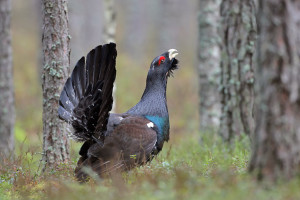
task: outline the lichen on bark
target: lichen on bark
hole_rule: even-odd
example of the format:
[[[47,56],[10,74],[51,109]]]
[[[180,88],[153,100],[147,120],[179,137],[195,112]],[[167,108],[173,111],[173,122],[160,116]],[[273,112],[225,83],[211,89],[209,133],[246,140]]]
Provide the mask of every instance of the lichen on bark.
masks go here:
[[[69,160],[69,140],[67,136],[66,125],[63,121],[58,118],[57,110],[59,103],[59,94],[69,74],[69,66],[70,62],[69,59],[70,55],[69,40],[70,40],[68,26],[68,19],[67,0],[42,0],[43,20],[43,34],[42,38],[43,48],[42,84],[43,92],[43,151],[44,149],[43,160],[45,163],[45,169],[48,167],[52,168]]]
[[[222,111],[220,128],[219,133],[226,141],[231,141],[234,136],[244,134],[252,135],[254,128],[253,108],[254,102],[254,53],[256,41],[257,27],[256,28],[255,6],[253,0],[223,0],[221,6],[222,25],[220,31],[222,39],[221,78],[221,82],[220,86],[221,92],[221,97]]]

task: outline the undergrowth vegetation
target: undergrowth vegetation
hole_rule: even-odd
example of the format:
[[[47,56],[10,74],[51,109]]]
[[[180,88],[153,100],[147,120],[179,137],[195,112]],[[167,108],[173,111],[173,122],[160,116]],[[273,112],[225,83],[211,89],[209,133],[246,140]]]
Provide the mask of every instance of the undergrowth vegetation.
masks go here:
[[[12,161],[6,160],[4,164],[0,166],[0,199],[223,199],[300,199],[299,185],[300,181],[296,180],[286,183],[280,183],[275,186],[271,186],[266,184],[258,184],[247,172],[247,167],[249,158],[250,144],[247,137],[238,140],[231,146],[224,144],[216,135],[210,134],[202,134],[202,137],[195,133],[187,136],[178,136],[163,148],[165,149],[149,164],[121,174],[115,174],[109,178],[102,179],[95,177],[87,183],[81,184],[76,181],[73,176],[73,172],[78,155],[74,154],[71,161],[60,166],[55,169],[46,172],[42,172],[39,160],[41,155],[37,153],[40,150],[26,149],[21,150],[27,153],[21,154]],[[79,147],[73,145],[73,150]]]

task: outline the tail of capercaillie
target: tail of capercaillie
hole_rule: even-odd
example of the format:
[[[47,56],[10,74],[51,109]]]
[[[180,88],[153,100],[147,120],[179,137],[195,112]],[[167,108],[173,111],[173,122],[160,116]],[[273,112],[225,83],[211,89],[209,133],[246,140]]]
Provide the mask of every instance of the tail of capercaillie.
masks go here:
[[[109,111],[112,109],[113,97],[112,98],[113,85],[116,74],[115,66],[117,53],[115,43],[111,43],[101,46],[99,46],[89,52],[86,58],[82,57],[77,63],[71,75],[66,82],[60,96],[58,112],[60,118],[73,126],[74,130],[73,136],[78,141],[96,140],[102,138],[105,131],[109,115]]]

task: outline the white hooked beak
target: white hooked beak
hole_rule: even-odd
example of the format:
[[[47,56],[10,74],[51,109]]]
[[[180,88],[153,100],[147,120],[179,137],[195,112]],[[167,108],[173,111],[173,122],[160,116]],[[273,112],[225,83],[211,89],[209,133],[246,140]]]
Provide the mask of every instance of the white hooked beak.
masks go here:
[[[171,49],[167,51],[169,52],[169,59],[171,60],[177,56],[178,55],[178,51],[175,49]]]

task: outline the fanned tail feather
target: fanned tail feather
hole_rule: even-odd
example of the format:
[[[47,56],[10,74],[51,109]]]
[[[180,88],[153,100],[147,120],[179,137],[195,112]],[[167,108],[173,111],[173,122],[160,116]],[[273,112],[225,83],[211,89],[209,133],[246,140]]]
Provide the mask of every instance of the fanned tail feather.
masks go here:
[[[110,109],[111,111],[113,100],[112,94],[114,79],[115,81],[116,71],[115,67],[117,52],[115,43],[111,43],[101,46],[99,46],[89,52],[86,58],[82,57],[77,63],[71,75],[66,82],[61,94],[59,104],[58,113],[60,118],[73,126],[74,130],[73,136],[76,140],[81,141],[103,139],[106,128]]]

